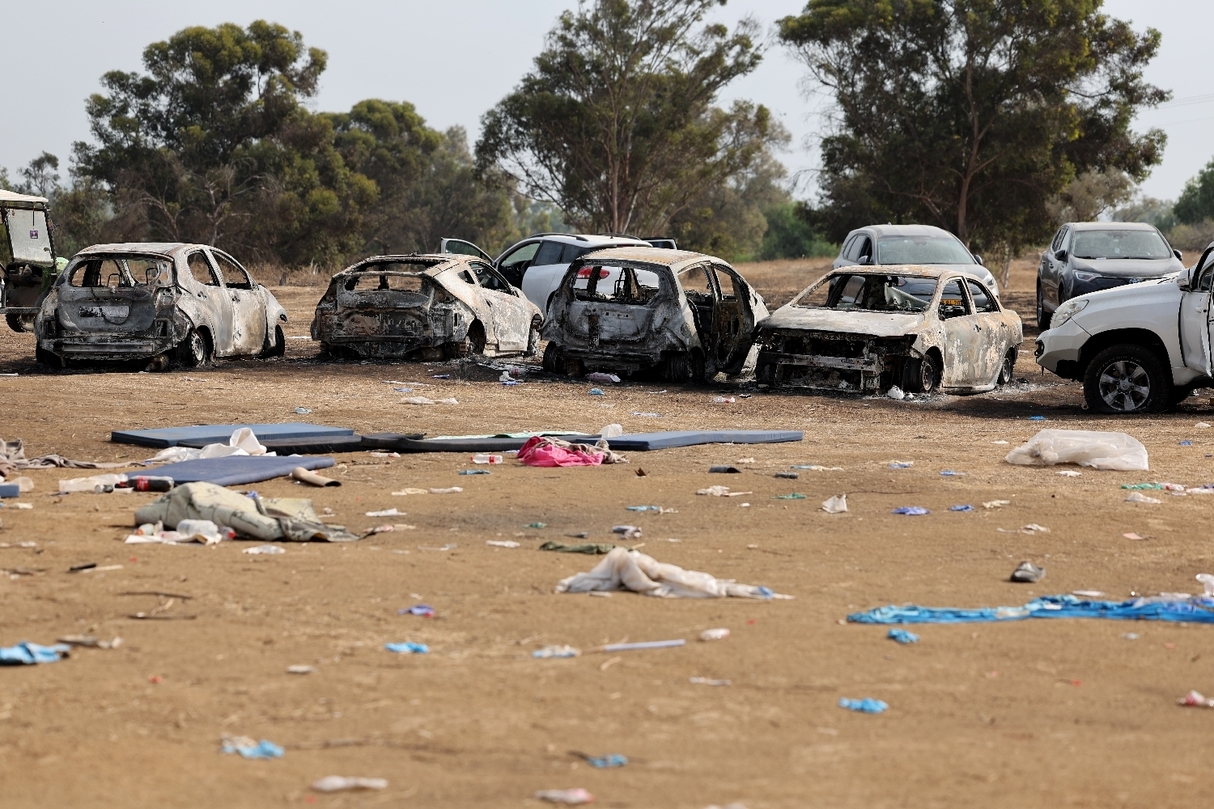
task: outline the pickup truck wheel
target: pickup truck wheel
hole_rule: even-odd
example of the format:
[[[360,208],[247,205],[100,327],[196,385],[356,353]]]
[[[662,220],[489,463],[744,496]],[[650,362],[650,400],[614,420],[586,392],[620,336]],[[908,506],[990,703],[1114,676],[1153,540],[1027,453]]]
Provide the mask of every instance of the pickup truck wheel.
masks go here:
[[[1041,287],[1038,283],[1036,290],[1036,322],[1041,331],[1049,330],[1052,318],[1052,314],[1045,311]]]
[[[1085,399],[1092,410],[1101,413],[1124,414],[1162,411],[1171,403],[1173,386],[1167,368],[1154,352],[1139,345],[1124,344],[1110,347],[1099,353],[1087,367],[1084,377]]]

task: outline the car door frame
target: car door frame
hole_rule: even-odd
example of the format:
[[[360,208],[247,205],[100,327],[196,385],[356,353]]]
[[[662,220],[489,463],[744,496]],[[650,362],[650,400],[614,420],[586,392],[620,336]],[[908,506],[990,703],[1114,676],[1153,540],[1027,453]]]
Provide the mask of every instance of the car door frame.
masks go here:
[[[213,247],[206,247],[224,289],[225,299],[232,302],[232,354],[237,355],[257,355],[264,348],[270,335],[266,303],[263,296],[258,293],[258,285],[246,268],[225,252]],[[226,259],[246,278],[249,285],[248,289],[229,286],[226,275],[220,267],[219,257]],[[243,330],[251,324],[254,330],[248,334]]]
[[[521,291],[513,285],[490,263],[470,260],[468,264],[473,276],[478,280],[476,286],[480,293],[481,299],[493,314],[492,332],[499,352],[525,351],[528,346],[532,320],[531,312]],[[509,291],[491,289],[482,285],[477,269],[478,265],[484,266],[486,270]],[[496,310],[498,306],[505,310],[500,315]],[[486,326],[486,339],[489,340],[489,328]],[[521,323],[521,331],[513,327]]]
[[[494,260],[490,255],[477,245],[469,241],[461,239],[444,237],[440,239],[440,252],[445,253],[453,253],[459,255],[471,255],[482,258],[493,264]],[[461,253],[448,249],[451,244],[459,244],[466,245],[476,251],[475,253]]]
[[[1210,304],[1214,286],[1214,244],[1204,250],[1191,272],[1189,288],[1182,292],[1178,321],[1179,337],[1182,359],[1185,366],[1208,377],[1214,377],[1214,312]],[[1210,279],[1202,290],[1203,277]]]
[[[975,331],[981,331],[981,325],[975,318],[976,311],[966,283],[968,277],[963,274],[953,274],[940,277],[935,304],[935,316],[940,324],[942,336],[941,344],[942,366],[940,370],[941,388],[966,388],[980,385],[982,362],[978,342],[974,337]],[[953,281],[957,282],[961,291],[962,303],[968,309],[967,313],[947,318],[941,317],[940,310],[946,286]]]
[[[1065,250],[1072,239],[1074,229],[1070,223],[1062,225],[1049,247],[1043,260],[1042,271],[1039,275],[1042,281],[1042,300],[1053,304],[1055,310],[1061,302],[1062,276],[1071,257],[1068,249],[1066,259],[1059,260],[1056,255],[1059,250]]]
[[[181,253],[178,284],[191,295],[194,312],[192,316],[196,330],[200,327],[207,328],[214,356],[230,356],[233,347],[232,322],[234,311],[217,266],[205,246],[193,246]],[[204,284],[196,280],[189,266],[189,258],[196,254],[202,256],[218,285]],[[182,285],[181,268],[184,270],[189,286]]]

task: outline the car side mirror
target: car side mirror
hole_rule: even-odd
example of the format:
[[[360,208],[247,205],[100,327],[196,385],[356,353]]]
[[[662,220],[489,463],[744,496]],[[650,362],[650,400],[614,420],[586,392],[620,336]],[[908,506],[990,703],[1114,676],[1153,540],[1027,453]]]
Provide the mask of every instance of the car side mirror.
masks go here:
[[[1191,291],[1192,279],[1195,272],[1196,268],[1188,268],[1179,273],[1177,278],[1178,288],[1182,291]]]
[[[979,265],[984,266],[984,261],[981,255],[974,255],[973,257],[975,261]]]
[[[1059,261],[1065,261],[1067,257],[1067,251],[1064,249],[1060,249],[1054,253],[1055,259]]]
[[[1177,249],[1173,249],[1173,253],[1175,257],[1179,260],[1183,261],[1183,256],[1181,252]]]
[[[862,266],[867,266],[872,264],[872,260],[871,256],[867,255],[861,255],[858,260],[858,264]]]

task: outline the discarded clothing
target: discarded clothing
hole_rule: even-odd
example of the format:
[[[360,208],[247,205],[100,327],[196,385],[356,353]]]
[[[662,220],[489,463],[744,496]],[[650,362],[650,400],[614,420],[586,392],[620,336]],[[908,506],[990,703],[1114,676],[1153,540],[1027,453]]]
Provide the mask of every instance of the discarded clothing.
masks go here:
[[[913,516],[922,516],[931,513],[928,509],[918,506],[905,506],[894,509],[891,513],[896,515]]]
[[[263,739],[259,742],[247,737],[233,737],[225,735],[222,741],[222,752],[227,754],[238,753],[245,759],[259,759],[282,758],[284,754],[283,748],[268,740]]]
[[[557,593],[576,593],[596,591],[628,590],[650,596],[674,598],[704,598],[737,597],[762,599],[787,598],[792,597],[777,594],[765,587],[739,584],[732,580],[718,579],[706,573],[686,570],[673,564],[660,563],[648,555],[618,547],[608,553],[602,561],[590,571],[564,579],[554,588]]]
[[[28,642],[21,642],[11,647],[0,647],[0,665],[27,665],[56,662],[69,654],[70,646],[63,644],[57,644],[50,647]]]
[[[918,642],[919,636],[906,630],[898,629],[890,629],[887,634],[887,638],[895,641],[900,644],[912,644]]]
[[[261,444],[251,428],[242,427],[231,433],[227,444],[217,443],[208,444],[200,448],[190,448],[182,446],[173,446],[163,449],[146,462],[150,464],[169,464],[192,460],[248,455],[253,456],[276,455]]]
[[[1040,431],[1024,444],[1008,453],[1005,460],[1010,464],[1045,466],[1071,463],[1103,470],[1145,470],[1149,469],[1147,450],[1141,442],[1122,432],[1057,430],[1049,429]]]
[[[313,509],[311,500],[292,498],[269,499],[249,497],[211,483],[190,483],[178,487],[137,510],[135,514],[135,524],[163,522],[167,526],[176,526],[182,520],[196,519],[207,520],[234,529],[238,535],[266,541],[282,540],[297,541],[329,541],[334,542],[355,541],[361,537],[345,530],[343,526],[323,524]]]
[[[0,477],[8,479],[18,470],[45,468],[80,468],[87,469],[128,467],[130,463],[102,463],[72,460],[59,455],[48,455],[26,459],[22,439],[9,441],[0,439]]]
[[[569,544],[553,541],[547,541],[537,548],[542,551],[549,551],[567,553],[576,553],[594,555],[606,554],[618,546],[608,543]]]
[[[556,438],[541,436],[534,436],[525,442],[518,452],[518,460],[528,466],[541,467],[596,466],[603,464],[622,463],[628,462],[623,457],[611,451],[606,440],[600,440],[594,445],[575,443]]]
[[[856,712],[875,714],[881,713],[888,709],[888,704],[881,700],[872,698],[856,699],[841,698],[838,704],[843,708]]]
[[[1184,598],[1172,596],[1144,597],[1118,602],[1088,600],[1067,594],[1039,597],[1021,607],[1006,606],[970,609],[934,608],[911,605],[898,606],[892,605],[852,614],[847,617],[848,622],[870,624],[910,624],[933,623],[946,624],[1014,621],[1032,618],[1098,618],[1118,620],[1148,620],[1214,624],[1214,598],[1202,596]]]

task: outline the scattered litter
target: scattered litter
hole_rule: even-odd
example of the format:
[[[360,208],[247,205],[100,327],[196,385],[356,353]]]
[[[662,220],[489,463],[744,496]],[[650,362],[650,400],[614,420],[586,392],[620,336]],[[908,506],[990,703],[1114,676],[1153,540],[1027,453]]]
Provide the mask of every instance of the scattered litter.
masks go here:
[[[727,686],[731,685],[731,680],[727,679],[711,679],[703,677],[690,677],[688,681],[692,684],[697,684],[713,686]]]
[[[436,405],[440,404],[457,405],[458,401],[454,398],[431,399],[424,396],[409,396],[401,399],[401,403],[405,404],[420,405]]]
[[[623,536],[626,540],[632,540],[641,538],[641,528],[637,526],[627,525],[617,525],[612,527],[612,533],[619,534]]]
[[[1193,446],[1193,442],[1190,440],[1182,440],[1178,442],[1178,446]]]
[[[628,759],[624,755],[618,754],[610,754],[603,756],[591,756],[584,753],[572,752],[572,754],[581,758],[593,767],[597,769],[604,769],[622,767],[628,765]]]
[[[249,548],[243,550],[242,553],[256,555],[274,555],[287,553],[282,547],[268,544],[261,545]]]
[[[226,754],[237,753],[245,759],[260,759],[283,758],[284,752],[282,747],[268,740],[256,741],[248,737],[235,737],[225,734],[222,739],[221,751]]]
[[[1035,583],[1040,581],[1045,578],[1046,573],[1045,569],[1037,566],[1028,561],[1023,561],[1012,573],[1009,578],[1010,581],[1020,583]]]
[[[1045,421],[1048,419],[1041,415],[1035,415],[1027,417],[1027,420],[1036,421]]]
[[[391,652],[401,654],[426,654],[430,651],[426,644],[414,642],[400,642],[398,643],[386,643],[384,648]]]
[[[328,793],[341,791],[366,789],[371,790],[382,790],[388,786],[388,780],[380,778],[373,778],[338,776],[334,775],[325,777],[313,782],[309,787],[314,791]]]
[[[1214,575],[1203,573],[1195,575],[1196,580],[1203,585],[1204,593],[1204,597],[1214,597]]]
[[[1060,464],[1075,464],[1103,470],[1131,471],[1149,469],[1147,451],[1141,442],[1122,432],[1056,430],[1048,429],[1040,431],[1024,444],[1008,453],[1006,462],[1018,465],[1050,466]]]
[[[298,406],[294,408],[294,414],[305,415],[310,414],[313,412],[311,408],[300,407]]]
[[[954,477],[965,476],[968,473],[951,470],[944,470],[940,472],[940,476],[947,477]]]
[[[1162,502],[1160,499],[1150,497],[1143,494],[1139,491],[1133,491],[1125,498],[1125,502],[1129,502],[1151,504],[1158,504]]]
[[[430,492],[426,489],[410,487],[390,493],[394,496],[406,496],[426,494]]]
[[[425,546],[419,545],[417,546],[419,550],[431,552],[447,552],[456,549],[457,545],[454,543],[447,543],[443,545],[435,547],[433,546]]]
[[[430,494],[441,494],[460,493],[464,491],[462,487],[456,486],[451,487],[441,488],[431,488],[428,490]]]
[[[991,443],[995,445],[1008,445],[1009,443],[1008,441],[1004,440],[993,440]]]
[[[1128,533],[1123,533],[1123,537],[1127,539],[1132,540],[1139,541],[1148,539],[1148,537],[1139,534],[1134,532],[1126,532]]]
[[[812,471],[843,471],[843,467],[829,467],[813,464],[815,465],[795,465],[790,468],[794,469],[798,469]]]
[[[715,465],[710,467],[709,472],[710,473],[740,474],[741,470],[733,466],[725,465]]]
[[[1027,534],[1044,533],[1049,533],[1050,529],[1044,526],[1038,524],[1032,523],[1021,527],[1020,531]]]
[[[464,476],[483,475],[487,475],[492,473],[488,470],[474,469],[468,469],[466,470],[460,470],[457,474]]]
[[[594,387],[589,390],[589,395],[596,396],[605,396],[604,392],[600,388]]]
[[[589,543],[573,545],[554,541],[547,541],[537,548],[542,551],[549,551],[565,553],[576,553],[594,555],[607,554],[617,546],[607,543]]]
[[[731,396],[714,396],[711,403],[726,403],[731,404],[736,402],[736,398]]]
[[[594,802],[594,796],[586,790],[581,788],[554,790],[540,790],[533,795],[537,799],[559,804],[574,805],[586,804]]]
[[[587,375],[586,378],[589,381],[599,383],[621,383],[621,378],[614,374],[599,372],[595,372]]]
[[[920,516],[929,514],[930,512],[927,508],[916,506],[904,506],[894,509],[891,513],[898,515],[913,516]]]
[[[1095,590],[1072,590],[1072,595],[1085,598],[1101,598],[1106,595],[1103,591]]]
[[[286,671],[291,674],[302,675],[309,674],[315,672],[315,667],[308,665],[296,664],[298,665],[292,665],[287,667]]]
[[[973,506],[969,504],[958,504],[950,506],[948,510],[954,512],[972,512],[975,510]]]
[[[580,656],[581,652],[577,648],[567,645],[561,646],[548,646],[532,652],[532,657],[538,659],[569,658]]]
[[[1168,593],[1153,597],[1136,597],[1120,602],[1081,599],[1070,594],[1039,597],[1022,606],[987,607],[974,609],[934,608],[915,605],[891,605],[849,615],[847,621],[862,624],[975,623],[1013,621],[1034,618],[1098,618],[1120,620],[1146,620],[1214,624],[1214,601],[1205,596],[1192,597],[1185,594]]]
[[[654,412],[646,412],[634,411],[629,414],[634,417],[661,418],[661,414]]]
[[[512,549],[520,547],[520,543],[510,540],[487,540],[486,545],[492,546]]]
[[[1082,473],[1078,471],[1072,470],[1060,470],[1055,473],[1060,476],[1071,477],[1078,477],[1082,475]]]
[[[625,507],[627,511],[638,512],[650,512],[665,513],[672,510],[663,509],[661,506],[653,505],[631,505]]]
[[[799,474],[795,472],[788,472],[782,471],[774,473],[774,477],[778,479],[788,479],[795,480],[799,479]]]
[[[0,665],[30,665],[56,662],[65,657],[69,656],[70,648],[67,644],[58,644],[50,646],[45,646],[28,642],[21,642],[11,647],[0,647]]]
[[[542,529],[547,527],[547,524],[542,522],[537,521],[528,524],[523,527],[533,529]]]
[[[731,497],[752,494],[754,492],[731,492],[729,487],[725,486],[717,485],[697,490],[696,495],[702,495],[724,497]]]
[[[877,714],[882,713],[888,709],[888,704],[883,701],[872,698],[857,699],[841,698],[838,703],[840,707],[856,712],[872,714]]]
[[[904,469],[911,468],[915,462],[912,461],[890,461],[887,468],[894,469]]]
[[[895,400],[903,400],[907,397],[902,389],[897,386],[891,386],[889,390],[886,393],[886,397]]]
[[[399,511],[396,507],[388,509],[368,512],[365,513],[365,516],[374,518],[396,516],[407,516],[407,513]]]
[[[833,496],[821,503],[821,509],[829,514],[846,513],[848,509],[845,493],[840,495]]]
[[[504,456],[500,454],[482,453],[472,454],[470,460],[475,464],[501,465],[504,461]]]
[[[335,479],[324,477],[302,467],[296,467],[291,471],[290,476],[292,479],[318,487],[339,487],[342,485],[341,481]]]
[[[983,509],[989,510],[1002,507],[1010,504],[1011,500],[995,500],[991,501],[982,502]]]
[[[685,639],[674,639],[670,640],[635,642],[629,642],[613,644],[608,644],[590,651],[599,651],[611,653],[623,651],[629,651],[648,650],[680,647],[685,645]]]
[[[919,642],[919,636],[906,630],[898,629],[890,629],[887,634],[887,638],[894,640],[900,644],[912,644]]]
[[[57,639],[58,643],[91,648],[98,648],[107,650],[117,648],[121,646],[123,642],[121,637],[115,637],[110,640],[103,640],[93,636],[79,635],[67,635]]]
[[[451,374],[447,373],[442,373],[440,374],[433,374],[431,378],[443,380],[451,379]]]
[[[1203,421],[1195,424],[1194,427],[1200,429],[1207,429],[1212,426],[1208,423]]]
[[[777,594],[765,587],[739,584],[732,580],[718,579],[706,573],[686,570],[673,564],[662,563],[642,553],[617,547],[606,555],[600,563],[590,571],[567,578],[557,584],[555,591],[559,593],[576,593],[594,591],[628,590],[657,597],[689,597],[693,598],[738,597],[767,599],[792,597]]]
[[[211,520],[184,519],[178,521],[176,530],[166,530],[162,522],[150,523],[140,525],[135,532],[125,539],[125,544],[159,544],[176,545],[196,543],[206,545],[216,544],[225,539],[231,540],[237,535],[233,529],[217,525]]]
[[[419,604],[398,610],[398,615],[406,615],[406,614],[430,618],[435,616],[435,611],[433,607],[425,604]]]
[[[790,493],[788,494],[778,495],[773,497],[773,499],[788,500],[802,500],[807,499],[806,495],[799,493]],[[748,495],[751,492],[747,492]]]
[[[505,386],[515,386],[521,383],[519,380],[512,378],[509,371],[503,371],[499,378],[500,383]]]
[[[1120,636],[1124,639],[1129,640],[1137,640],[1139,636],[1137,633],[1124,633]]]
[[[730,637],[730,630],[727,628],[715,628],[704,630],[699,637],[701,641],[714,641],[724,639]]]
[[[1190,707],[1214,708],[1214,699],[1208,699],[1195,690],[1191,690],[1185,697],[1177,700],[1178,705]]]

